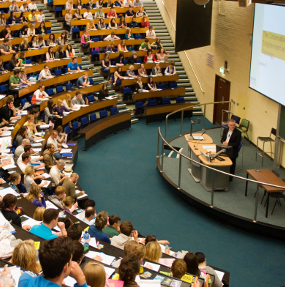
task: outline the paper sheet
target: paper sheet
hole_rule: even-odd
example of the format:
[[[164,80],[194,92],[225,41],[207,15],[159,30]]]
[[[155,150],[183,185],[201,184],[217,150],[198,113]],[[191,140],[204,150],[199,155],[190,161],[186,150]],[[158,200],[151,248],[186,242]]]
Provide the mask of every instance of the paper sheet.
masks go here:
[[[51,181],[48,181],[45,180],[41,181],[41,184],[44,184],[43,187],[48,187],[48,185],[49,185]]]
[[[6,131],[4,130],[0,136],[2,137],[7,136],[11,136],[11,131],[7,130]]]
[[[141,279],[140,282],[140,287],[159,287],[161,286],[161,282],[158,280],[153,280]]]
[[[34,152],[39,152],[43,149],[40,148],[33,148]],[[42,146],[42,144],[39,145]]]
[[[97,248],[97,243],[95,238],[93,237],[91,237],[91,239],[89,243],[89,245],[95,248]]]
[[[193,136],[193,139],[196,140],[204,140],[206,139],[202,136]]]
[[[224,272],[220,271],[214,269],[214,270],[216,273],[220,281],[222,281],[223,277],[225,274]]]
[[[91,259],[95,258],[94,257],[98,255],[99,256],[103,259],[102,260],[101,262],[107,265],[111,265],[112,263],[115,259],[115,257],[113,256],[107,255],[102,252],[89,251],[84,255],[87,257]]]
[[[16,165],[12,164],[8,164],[10,165],[6,165],[2,167],[4,170],[16,168]]]
[[[104,266],[102,267],[104,267],[107,278],[109,278],[115,271],[115,269],[113,268],[108,267]]]
[[[56,209],[57,211],[58,207],[48,200],[46,200],[46,209]]]
[[[36,143],[38,143],[44,141],[44,139],[38,139],[33,141]]]
[[[27,216],[28,215],[24,215],[20,217],[25,218],[29,218],[23,222],[22,225],[30,225],[32,227],[35,225],[40,225],[41,223],[41,221],[34,220],[34,219]]]
[[[77,282],[75,279],[70,276],[68,276],[63,280],[63,284],[67,286],[73,287]]]
[[[32,143],[31,146],[34,147],[42,146],[42,144],[40,143]],[[34,149],[33,149],[34,151],[36,150]],[[41,149],[40,148],[40,150],[41,150]]]
[[[41,129],[45,129],[49,128],[49,125],[47,124],[45,125],[40,125],[40,127]]]
[[[79,199],[80,199],[89,195],[86,194],[84,194],[76,198]]]
[[[143,266],[154,271],[158,272],[160,268],[160,265],[159,264],[151,263],[146,261],[144,265]]]
[[[44,174],[40,174],[46,178],[50,178],[50,175],[46,173],[42,173]]]
[[[18,286],[20,275],[21,277],[21,271],[20,267],[14,266],[10,266],[12,267],[7,267],[10,269],[11,273],[12,276],[15,281],[15,286]],[[3,269],[5,268],[0,268],[1,271],[5,270]]]
[[[72,151],[72,149],[63,149],[59,152],[62,153],[71,153]]]
[[[159,260],[159,264],[163,265],[167,267],[171,268],[172,264],[175,259],[176,258],[160,258]]]
[[[79,190],[75,190],[75,193],[78,194],[82,191]]]
[[[8,188],[0,189],[0,196],[4,197],[6,194],[12,194],[18,197],[21,195],[19,194],[15,191],[15,190],[10,187],[6,187]]]

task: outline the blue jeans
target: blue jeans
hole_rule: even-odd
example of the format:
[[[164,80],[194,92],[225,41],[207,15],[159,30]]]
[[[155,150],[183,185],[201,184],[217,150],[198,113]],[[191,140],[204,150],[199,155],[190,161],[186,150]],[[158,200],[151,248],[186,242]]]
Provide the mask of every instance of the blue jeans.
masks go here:
[[[54,156],[56,160],[62,159],[62,154],[61,156],[60,152],[56,152],[55,154],[54,152]]]

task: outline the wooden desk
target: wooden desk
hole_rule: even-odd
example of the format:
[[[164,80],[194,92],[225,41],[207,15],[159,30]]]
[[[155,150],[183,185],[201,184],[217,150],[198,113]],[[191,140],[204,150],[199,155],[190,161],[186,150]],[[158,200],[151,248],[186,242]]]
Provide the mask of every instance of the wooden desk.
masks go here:
[[[30,26],[30,24],[10,24],[10,30],[12,31],[16,31],[20,30],[23,26],[28,25],[26,26]],[[45,22],[45,24],[46,28],[50,28],[51,26],[51,22]],[[34,24],[36,25],[35,26],[36,28],[40,26],[40,23],[38,22]],[[5,27],[6,26],[0,26],[0,31],[2,31]]]
[[[116,8],[114,8],[117,14],[126,13],[127,10],[128,12],[128,8],[114,7]],[[103,8],[102,10],[105,14],[109,12],[110,10],[110,8]],[[97,9],[92,9],[89,11],[93,14],[94,14],[98,11],[98,7]],[[80,14],[83,15],[87,10],[88,9],[80,9]],[[133,7],[133,11],[136,12],[140,9],[136,7]],[[62,14],[65,15],[67,11],[68,10],[62,10]],[[72,14],[76,13],[75,12],[75,10],[72,10]],[[59,0],[55,0],[53,3],[57,2]],[[64,4],[62,4],[63,5],[65,5],[66,1]],[[62,5],[60,3],[58,5]],[[144,6],[142,9],[144,10]],[[57,5],[57,4],[55,4],[53,5]]]
[[[103,109],[107,107],[113,106],[117,104],[117,98],[109,100],[99,100],[92,103],[89,106],[81,108],[79,111],[72,112],[66,116],[62,118],[62,124],[63,126],[76,119],[90,113],[94,112],[94,111]]]
[[[129,69],[129,65],[127,64],[128,65],[118,66],[109,66],[111,74],[112,73],[113,73],[118,70],[116,69],[119,67],[123,68],[122,69],[122,71],[127,71]],[[152,69],[155,65],[155,63],[143,63],[146,70],[148,70]],[[169,64],[168,62],[163,62],[165,63],[159,63],[159,64],[161,68],[165,68],[170,65]],[[140,65],[142,64],[134,64],[133,67],[134,65],[134,70],[136,70],[140,69]]]
[[[204,139],[205,140],[198,142],[201,144],[212,144],[213,142],[212,138],[207,134],[205,132],[203,135]],[[188,135],[189,135],[191,134],[188,134],[184,136],[186,140],[188,143],[191,142],[197,142],[197,140],[189,140]],[[201,136],[202,134],[203,133],[194,133],[191,135],[195,136]]]
[[[0,9],[3,8],[9,8],[10,5],[11,7],[12,3],[13,2],[3,2],[1,3],[0,4]],[[17,4],[19,8],[25,3],[29,4],[31,2],[29,1],[22,2],[18,1],[15,3]]]
[[[113,31],[116,35],[121,34],[125,34],[127,33],[127,29],[123,29],[119,28],[120,29],[109,29],[97,30],[93,30],[89,31],[89,35],[92,36],[106,35],[106,36],[111,34]],[[150,29],[146,28],[131,28],[132,33],[135,34],[140,34],[145,33]],[[80,38],[84,33],[84,31],[80,31]],[[107,42],[111,42],[113,41],[109,41]]]
[[[77,79],[82,76],[85,72],[87,72],[89,77],[90,76],[93,75],[93,70],[89,70],[87,71],[83,71],[76,73],[69,74],[60,76],[57,76],[53,78],[37,82],[37,83],[27,87],[19,90],[19,97],[23,97],[23,96],[32,92],[33,92],[39,88],[39,86],[43,84],[46,87],[53,85],[59,84],[63,82],[72,80]]]
[[[106,47],[112,43],[116,46],[121,43],[122,40],[116,40],[114,41],[102,41],[94,42],[90,43],[90,48],[101,47]],[[145,40],[143,39],[136,39],[132,40],[125,40],[127,46],[141,45]],[[150,44],[156,41],[156,39],[150,39]]]
[[[257,170],[253,169],[249,169],[251,170],[246,170],[247,175],[247,179],[250,175],[254,180],[266,183],[271,184],[282,186],[284,186],[284,189],[278,188],[273,187],[261,184],[260,187],[264,189],[267,193],[267,201],[265,217],[267,218],[268,217],[269,197],[269,193],[273,193],[284,192],[285,190],[285,182],[271,171],[272,170],[266,169]],[[248,181],[246,181],[245,194],[247,197],[247,193]]]
[[[71,20],[71,26],[77,26],[86,25],[91,21],[88,19],[83,19],[81,20]],[[109,23],[111,20],[111,18],[105,18],[104,20],[105,24],[109,24]],[[128,23],[132,22],[132,18],[127,18],[125,19],[126,23]],[[138,17],[140,18],[136,18],[136,22],[139,23],[141,23],[142,19],[142,17]],[[94,24],[98,24],[99,23],[99,19],[94,19]],[[115,22],[119,24],[120,18],[115,18]],[[149,21],[149,18],[147,18],[147,21]]]
[[[137,57],[144,57],[146,55],[147,51],[136,51]],[[113,59],[119,56],[120,53],[118,52],[114,53],[110,53],[109,55],[109,59]],[[133,51],[129,52],[124,52],[124,57],[127,58],[131,56],[133,52]],[[99,55],[99,59],[102,60],[104,57],[104,53],[100,53]],[[155,50],[154,49],[153,53],[157,53],[159,51]]]
[[[134,94],[133,97],[133,98],[135,101],[145,99],[158,97],[162,97],[166,98],[171,97],[175,97],[179,95],[185,94],[185,88],[178,88],[174,89],[169,89],[158,91],[153,91],[141,93]]]
[[[53,3],[54,6],[60,5],[64,5],[65,7],[66,1],[64,0],[54,0]],[[82,0],[82,4],[86,4],[90,2],[87,0]],[[73,4],[76,4],[77,1],[75,0],[73,0]],[[106,0],[102,1],[105,3],[108,1]],[[113,3],[115,2],[113,1],[112,1]]]
[[[100,119],[79,131],[80,134],[84,134],[85,138],[85,150],[93,144],[94,144],[99,140],[106,137],[106,136],[124,129],[129,129],[131,126],[131,113],[129,112],[121,112],[123,113],[118,113],[114,115],[108,116],[102,119]]]
[[[26,74],[37,72],[43,70],[45,65],[49,65],[48,66],[50,69],[58,67],[65,66],[72,60],[70,59],[62,59],[59,61],[47,62],[41,63],[43,64],[38,64],[31,66],[29,66],[25,67]],[[9,80],[10,76],[14,74],[14,72],[9,72],[5,74],[2,74],[0,77],[0,81],[1,83]],[[77,60],[78,64],[82,62],[82,57],[78,57]]]
[[[179,77],[179,75],[172,75],[168,76],[158,76],[152,77],[154,82],[174,81],[178,81]],[[134,85],[137,81],[137,79],[125,79],[121,81],[121,86],[123,86]],[[148,82],[148,78],[147,77],[143,77],[142,80],[143,83],[147,83]]]
[[[8,19],[10,17],[10,13],[5,13],[5,19]],[[15,12],[16,17],[19,18],[21,13],[22,12]],[[31,12],[25,12],[25,15],[27,18],[30,13],[31,15]],[[40,14],[40,12],[38,11],[36,11],[36,15]],[[12,6],[12,2],[10,2],[11,4]]]
[[[46,54],[48,50],[48,47],[45,48],[37,49],[26,51],[26,57],[30,57],[40,55]],[[6,55],[0,56],[0,57],[3,61],[4,62],[10,61],[12,57],[12,54],[8,54],[10,55]],[[54,46],[53,49],[54,53],[55,52],[58,50],[58,46]],[[63,45],[63,49],[65,52],[67,45]]]
[[[230,158],[222,156],[219,156],[225,160],[220,162],[217,158],[210,161],[208,159],[202,152],[208,154],[210,150],[212,154],[216,154],[216,144],[212,144],[212,138],[209,136],[204,134],[203,136],[205,140],[201,143],[200,141],[194,140],[189,141],[186,134],[185,137],[188,143],[188,156],[192,159],[197,162],[202,162],[203,164],[225,172],[229,172],[232,162]],[[200,182],[206,191],[210,192],[212,189],[213,171],[209,169],[194,162],[189,161],[190,173],[195,181],[196,182]],[[229,180],[229,176],[225,175],[221,173],[215,172],[214,177],[214,190],[221,190],[228,191]],[[192,134],[195,136],[199,136],[202,134]],[[207,145],[208,149],[205,148]]]

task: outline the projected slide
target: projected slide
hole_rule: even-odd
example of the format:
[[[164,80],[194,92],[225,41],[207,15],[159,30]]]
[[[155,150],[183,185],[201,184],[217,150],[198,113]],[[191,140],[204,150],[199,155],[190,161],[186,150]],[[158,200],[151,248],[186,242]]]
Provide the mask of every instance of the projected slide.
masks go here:
[[[251,67],[250,76],[250,88],[251,88],[280,103],[285,105],[285,39],[285,7],[269,5],[255,4],[255,12],[252,47]]]

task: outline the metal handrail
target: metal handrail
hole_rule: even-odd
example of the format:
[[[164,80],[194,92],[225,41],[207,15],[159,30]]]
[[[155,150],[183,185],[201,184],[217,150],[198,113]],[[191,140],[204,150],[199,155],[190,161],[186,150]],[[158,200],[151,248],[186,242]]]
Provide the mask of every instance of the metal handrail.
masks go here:
[[[205,106],[204,110],[203,125],[203,130],[205,127],[205,115],[206,107],[207,105],[216,104],[224,104],[229,103],[227,104],[231,105],[231,102],[229,101],[221,101],[219,102],[210,102],[202,104],[193,104],[193,106],[190,106],[184,107],[180,109],[174,111],[168,114],[167,114],[165,122],[165,137],[167,140],[167,135],[168,121],[168,117],[176,113],[182,111],[183,113],[185,109],[186,110],[192,108],[196,106]],[[183,116],[182,114],[181,121],[181,134],[182,134]],[[230,106],[229,109],[230,111]]]
[[[202,92],[203,93],[205,93],[205,91],[204,91],[200,82],[196,73],[188,56],[186,52],[187,51],[183,51],[193,72],[196,79],[199,85]],[[161,0],[161,2],[163,5],[169,18],[172,25],[176,33],[176,28],[165,5],[163,0]]]

